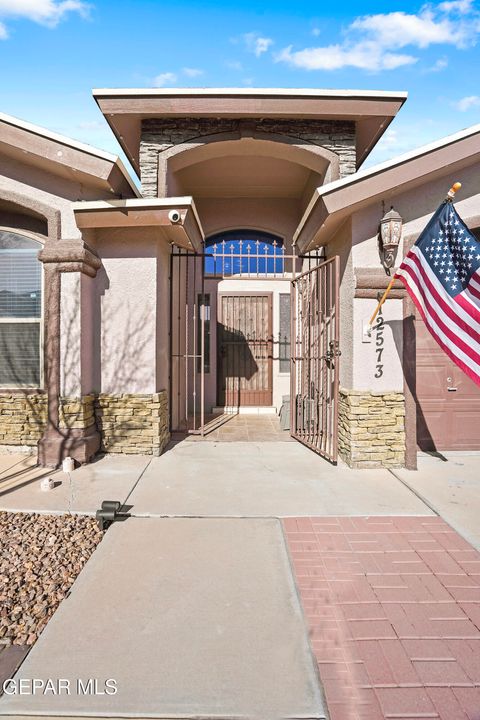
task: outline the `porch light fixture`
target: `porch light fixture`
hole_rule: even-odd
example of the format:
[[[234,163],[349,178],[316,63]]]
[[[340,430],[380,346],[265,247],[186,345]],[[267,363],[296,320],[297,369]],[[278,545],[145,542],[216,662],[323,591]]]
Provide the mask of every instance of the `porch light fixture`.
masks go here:
[[[390,210],[384,216],[380,222],[380,233],[382,257],[382,261],[387,274],[390,274],[390,270],[394,265],[401,236],[403,221],[401,216],[396,212],[392,206]]]

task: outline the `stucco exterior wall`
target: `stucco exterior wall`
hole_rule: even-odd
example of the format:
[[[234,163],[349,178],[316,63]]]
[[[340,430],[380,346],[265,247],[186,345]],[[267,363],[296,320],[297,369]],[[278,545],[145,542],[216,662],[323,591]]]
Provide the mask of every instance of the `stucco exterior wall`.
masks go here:
[[[87,332],[96,339],[93,344],[92,366],[88,374],[91,378],[93,392],[107,394],[139,393],[148,394],[158,392],[157,379],[165,379],[164,369],[157,372],[157,364],[160,359],[157,354],[157,318],[162,317],[162,339],[158,341],[162,346],[165,341],[165,318],[168,314],[168,289],[165,282],[165,274],[168,270],[168,258],[163,250],[159,251],[160,241],[152,230],[145,229],[131,230],[111,230],[98,232],[95,242],[95,248],[103,262],[92,284],[93,294],[88,304],[90,317],[84,321]],[[159,266],[161,270],[162,284],[158,284]]]
[[[369,390],[376,392],[403,391],[403,369],[402,365],[403,351],[403,305],[401,299],[389,299],[382,308],[380,319],[375,324],[369,337],[363,330],[368,323],[377,305],[377,299],[355,298],[353,317],[353,361],[352,388],[356,390]]]
[[[142,121],[142,131],[140,147],[140,159],[142,194],[146,197],[156,197],[157,192],[158,154],[173,147],[201,137],[222,133],[239,132],[244,125],[243,120],[206,118],[197,119],[187,118],[173,118],[171,119],[147,119]],[[255,132],[288,136],[310,144],[320,146],[338,155],[340,178],[352,173],[356,170],[355,131],[355,123],[346,121],[308,120],[301,121],[284,119],[272,120],[250,120],[248,124]]]
[[[76,223],[72,207],[72,201],[88,199],[100,199],[107,195],[99,189],[87,189],[82,185],[43,171],[37,168],[22,164],[2,157],[0,177],[0,200],[2,196],[2,191],[22,195],[29,199],[33,204],[37,201],[56,209],[61,213],[61,236],[65,239],[81,238],[81,234]],[[112,197],[111,193],[108,197]]]
[[[61,273],[61,322],[60,355],[61,380],[60,391],[62,395],[78,397],[81,393],[81,379],[82,371],[80,350],[82,345],[81,328],[81,274],[77,272]]]
[[[292,238],[298,222],[299,204],[297,200],[285,198],[281,199],[269,198],[199,198],[196,202],[196,206],[202,221],[202,225],[206,238],[219,232],[237,228],[265,231],[279,236],[284,240],[286,253],[290,253]]]

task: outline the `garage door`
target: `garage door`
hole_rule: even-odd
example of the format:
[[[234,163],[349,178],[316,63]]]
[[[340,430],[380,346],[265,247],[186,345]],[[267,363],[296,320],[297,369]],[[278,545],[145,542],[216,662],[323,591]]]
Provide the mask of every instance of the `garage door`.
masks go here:
[[[480,388],[453,363],[432,338],[421,319],[416,318],[417,385],[417,440],[421,450],[480,450]]]

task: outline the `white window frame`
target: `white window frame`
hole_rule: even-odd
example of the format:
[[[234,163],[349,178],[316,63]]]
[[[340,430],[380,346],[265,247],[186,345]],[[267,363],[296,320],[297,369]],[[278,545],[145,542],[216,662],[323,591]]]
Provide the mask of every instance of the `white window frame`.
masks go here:
[[[3,324],[39,323],[39,384],[29,384],[25,383],[13,384],[4,384],[0,383],[0,390],[15,390],[26,389],[43,390],[45,378],[44,367],[44,279],[43,264],[41,263],[41,307],[40,316],[30,318],[0,317],[0,323]],[[0,225],[0,232],[8,232],[25,237],[40,244],[39,252],[43,248],[45,239],[31,232],[17,229],[19,228]]]

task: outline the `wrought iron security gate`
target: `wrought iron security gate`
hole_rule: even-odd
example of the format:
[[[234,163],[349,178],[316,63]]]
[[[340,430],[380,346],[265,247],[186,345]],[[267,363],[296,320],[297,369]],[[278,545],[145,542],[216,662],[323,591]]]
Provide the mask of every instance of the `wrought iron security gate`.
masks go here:
[[[338,404],[339,310],[339,258],[335,257],[299,275],[292,280],[291,299],[292,316],[291,321],[292,350],[291,365],[291,435],[331,462],[337,463],[338,441]]]
[[[225,406],[272,404],[272,351],[280,346],[280,340],[273,339],[271,322],[265,323],[266,315],[263,306],[255,306],[255,296],[261,304],[269,292],[248,292],[249,281],[285,281],[286,293],[290,282],[302,260],[294,254],[287,254],[283,245],[274,242],[269,246],[263,241],[237,240],[233,244],[224,240],[205,248],[205,252],[196,254],[173,246],[171,254],[170,273],[169,371],[170,427],[172,431],[204,434],[215,428],[216,422],[206,405],[206,397],[212,395],[212,388],[217,387],[218,400]],[[230,279],[242,282],[246,291],[219,289],[219,282]],[[214,369],[209,363],[216,355],[217,346],[221,356]],[[222,387],[215,386],[215,373]]]
[[[173,247],[170,260],[170,292],[169,355],[170,361],[169,386],[170,430],[204,435],[205,417],[205,395],[206,344],[207,338],[206,327],[209,322],[209,308],[205,288],[204,256]]]
[[[290,400],[292,436],[334,463],[337,458],[338,340],[338,296],[339,268],[338,257],[319,265],[319,255],[302,256],[290,255],[274,245],[268,254],[260,243],[235,249],[222,243],[197,254],[172,247],[170,271],[169,374],[170,427],[172,431],[204,434],[215,428],[217,421],[210,413],[212,394],[216,390],[222,406],[268,405],[272,403],[272,360],[282,360],[281,349],[291,356]],[[270,292],[263,290],[248,291],[249,281],[276,282],[276,292],[291,292],[291,338],[272,337]],[[223,280],[245,281],[245,290],[227,290]],[[221,360],[214,366],[217,350],[232,355],[231,362]],[[296,275],[302,262],[310,270]],[[285,291],[278,290],[279,281],[285,281]],[[223,383],[218,388],[215,377]]]

